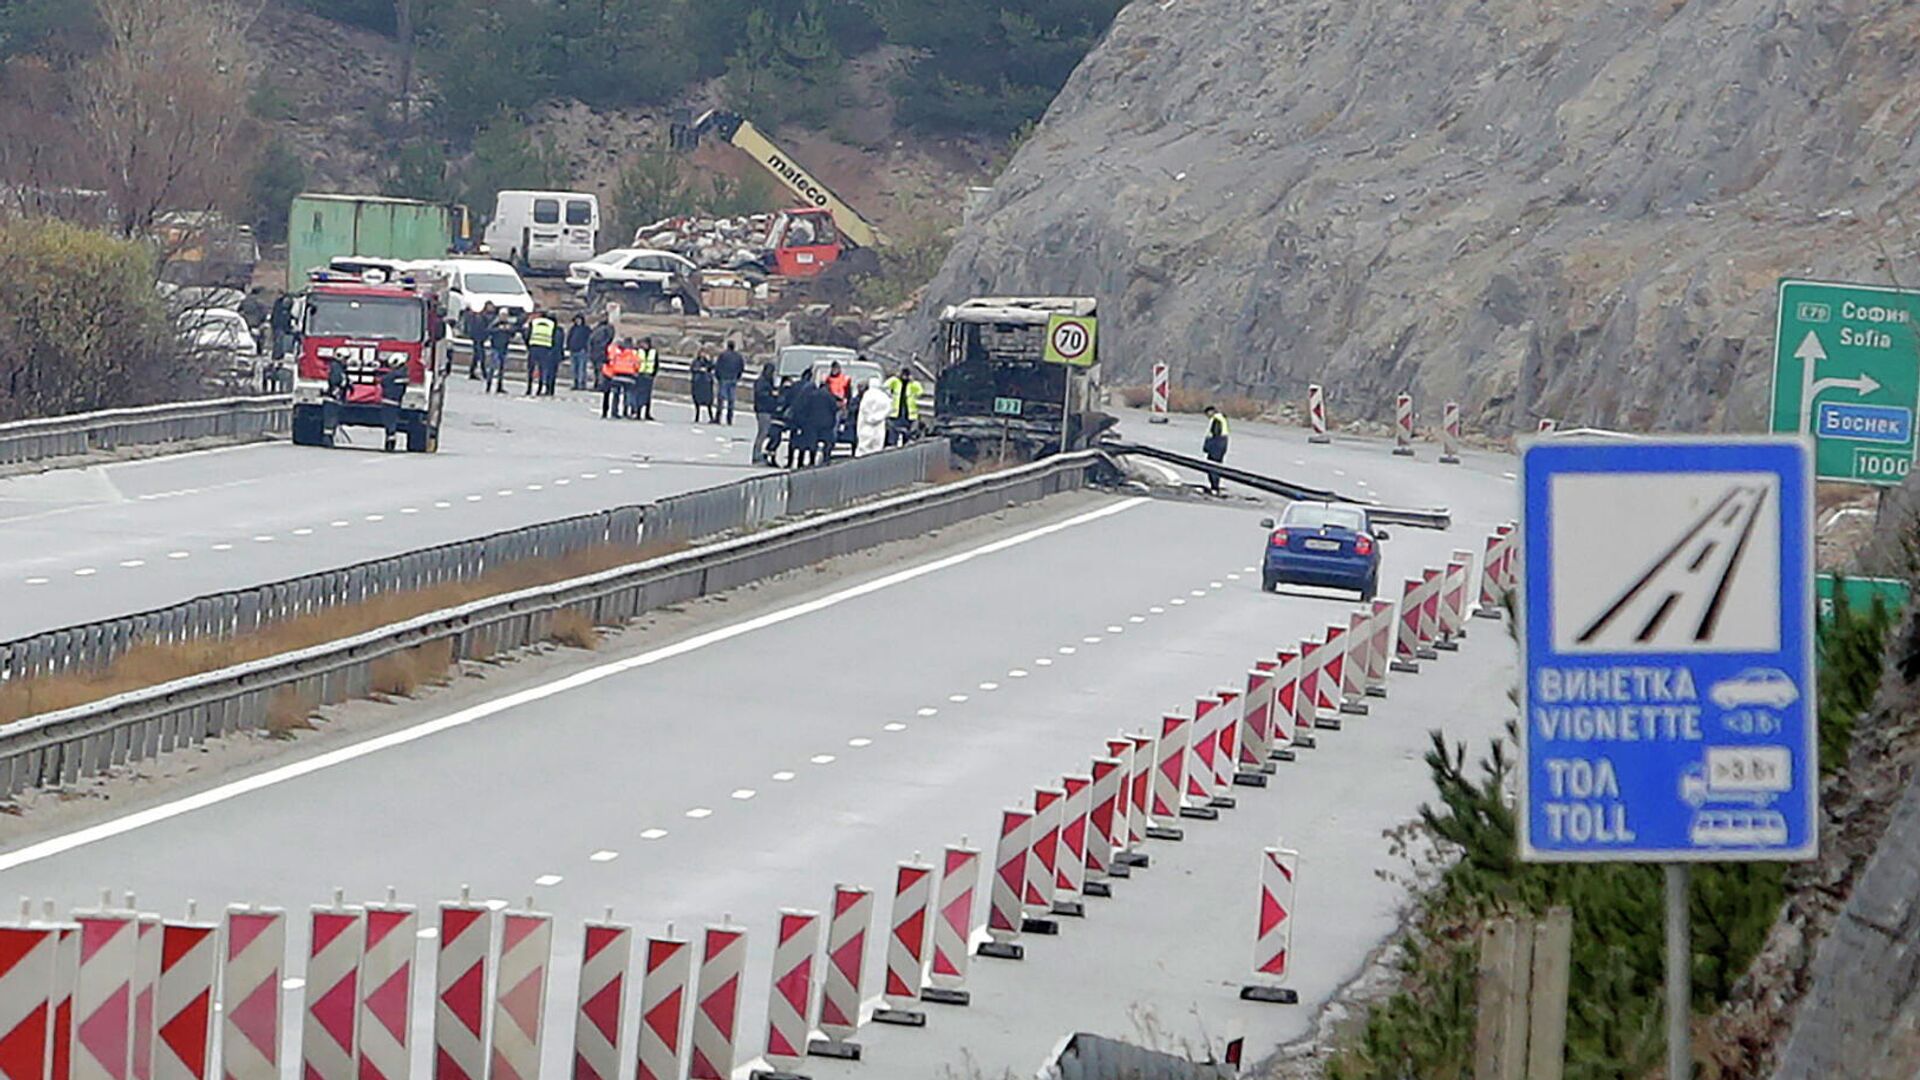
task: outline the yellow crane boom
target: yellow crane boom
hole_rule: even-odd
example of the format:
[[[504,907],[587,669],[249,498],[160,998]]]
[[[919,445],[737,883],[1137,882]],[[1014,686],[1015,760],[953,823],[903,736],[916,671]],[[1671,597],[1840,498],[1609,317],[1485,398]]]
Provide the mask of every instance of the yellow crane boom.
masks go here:
[[[688,125],[675,125],[671,137],[675,149],[688,150],[697,146],[700,139],[711,131],[750,156],[807,206],[825,210],[831,215],[843,238],[855,247],[871,249],[888,242],[883,234],[747,120],[737,114],[720,110],[710,110]]]

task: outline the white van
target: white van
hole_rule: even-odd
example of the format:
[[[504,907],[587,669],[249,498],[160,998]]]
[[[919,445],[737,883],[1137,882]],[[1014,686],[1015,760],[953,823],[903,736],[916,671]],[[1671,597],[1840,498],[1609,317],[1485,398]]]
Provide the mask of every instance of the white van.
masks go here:
[[[507,261],[524,272],[565,273],[570,264],[592,258],[597,251],[601,220],[598,198],[590,193],[511,190],[498,192],[494,211],[483,236],[492,257]]]
[[[448,316],[452,332],[458,337],[465,311],[481,311],[490,302],[498,309],[514,309],[524,314],[532,310],[534,302],[523,281],[513,267],[501,261],[476,258],[457,258],[442,260],[429,260],[408,264],[409,268],[429,269],[446,276],[448,284]]]

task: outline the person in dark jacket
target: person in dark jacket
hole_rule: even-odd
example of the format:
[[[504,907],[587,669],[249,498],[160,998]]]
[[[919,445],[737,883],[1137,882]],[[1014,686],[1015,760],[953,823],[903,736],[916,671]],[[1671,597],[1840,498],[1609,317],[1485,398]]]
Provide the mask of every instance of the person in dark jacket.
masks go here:
[[[463,315],[461,332],[470,342],[469,379],[477,380],[481,378],[486,365],[486,351],[488,347],[488,334],[494,315],[493,305],[489,303],[481,310],[468,309]]]
[[[603,314],[590,333],[588,349],[590,362],[596,377],[596,388],[608,361],[608,349],[614,342],[616,337],[615,330],[610,321]]]
[[[755,464],[769,465],[773,463],[773,453],[776,447],[770,443],[778,409],[779,393],[774,364],[770,362],[763,366],[752,386],[752,405],[756,421],[756,433],[753,445],[753,460]]]
[[[714,361],[704,346],[697,351],[690,369],[690,383],[693,406],[693,422],[699,424],[708,413],[712,414],[717,424],[717,410],[715,399]]]
[[[511,342],[520,333],[516,309],[507,308],[498,310],[491,322],[487,338],[490,356],[490,365],[485,372],[487,382],[486,389],[501,394],[505,394],[504,382],[506,362]]]
[[[409,385],[409,371],[406,363],[399,363],[382,374],[380,383],[381,413],[385,433],[384,452],[391,453],[396,450],[396,438],[399,431],[404,394]]]
[[[802,450],[805,466],[830,463],[840,411],[840,400],[827,388],[809,381],[804,384],[795,409],[799,413],[803,444]]]
[[[572,390],[579,391],[588,389],[587,381],[592,329],[588,324],[584,313],[578,313],[574,318],[566,331],[565,348],[571,364]]]
[[[782,388],[779,401],[779,430],[784,435],[786,443],[785,467],[792,470],[802,464],[802,453],[805,448],[806,438],[803,428],[804,421],[803,404],[805,393],[811,386],[811,373],[804,371],[795,377],[790,377]]]
[[[1229,425],[1226,417],[1214,405],[1207,405],[1204,410],[1207,421],[1207,434],[1203,442],[1203,453],[1210,462],[1218,464],[1224,461],[1229,448]],[[1208,470],[1208,476],[1211,495],[1221,495],[1220,474],[1215,470]]]
[[[284,359],[292,350],[293,328],[292,299],[289,295],[281,294],[273,303],[269,317],[269,322],[272,338],[272,356],[274,360]]]
[[[737,350],[735,341],[728,340],[725,348],[716,359],[715,374],[717,385],[717,405],[716,422],[720,422],[720,414],[724,414],[724,423],[730,426],[734,423],[735,403],[737,387],[744,375],[745,359]]]

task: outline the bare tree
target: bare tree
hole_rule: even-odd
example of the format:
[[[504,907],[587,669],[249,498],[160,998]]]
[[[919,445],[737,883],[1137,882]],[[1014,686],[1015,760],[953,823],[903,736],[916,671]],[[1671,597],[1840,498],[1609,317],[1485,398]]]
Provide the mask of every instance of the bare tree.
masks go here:
[[[244,186],[249,162],[246,70],[243,61],[243,37],[258,9],[236,0],[94,0],[106,31],[106,45],[86,73],[81,93],[86,132],[117,227],[126,236],[148,235],[162,211],[232,206]]]

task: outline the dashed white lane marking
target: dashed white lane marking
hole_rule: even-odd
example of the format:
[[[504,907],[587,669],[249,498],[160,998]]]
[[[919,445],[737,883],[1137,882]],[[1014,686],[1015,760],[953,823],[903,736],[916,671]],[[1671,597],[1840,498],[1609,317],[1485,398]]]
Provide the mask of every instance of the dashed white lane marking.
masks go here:
[[[1236,573],[1230,573],[1226,575],[1228,580],[1236,581],[1240,579],[1240,574]]]
[[[432,505],[437,509],[442,509],[451,508],[451,502],[445,501],[437,501]]]
[[[1050,666],[1055,662],[1050,658],[1042,657],[1036,659],[1034,663],[1039,667],[1046,667]]]
[[[343,520],[336,520],[329,523],[330,527],[335,528],[345,528],[350,526],[350,522]]]
[[[302,527],[292,530],[292,534],[296,536],[309,536],[313,534],[315,530],[310,527]]]
[[[1110,634],[1120,634],[1124,632],[1124,627],[1116,624],[1106,627],[1106,632]]]
[[[1194,589],[1196,590],[1191,590],[1190,595],[1196,598],[1201,598],[1206,596],[1206,590]]]
[[[525,489],[526,490],[532,492],[536,492],[544,490],[544,485],[538,484],[528,484]]]
[[[146,564],[145,560],[139,559],[132,559],[123,561],[119,565],[123,568],[137,568],[142,567]]]
[[[756,789],[741,788],[731,792],[731,798],[741,801],[749,800],[755,797],[757,793]]]
[[[1084,636],[1082,640],[1084,644],[1099,644],[1103,639],[1097,635]]]
[[[1130,616],[1128,622],[1135,624],[1141,624],[1145,622],[1145,616],[1134,615],[1136,616]]]
[[[949,696],[948,700],[953,703],[965,703],[968,699],[968,695],[962,694],[954,694]]]
[[[591,472],[580,473],[580,478],[584,480],[593,480],[598,478],[598,474]]]
[[[500,489],[495,493],[500,497],[511,497],[516,493],[511,489]]]
[[[930,717],[936,715],[940,710],[935,707],[924,707],[916,711],[917,715],[923,717]]]
[[[895,733],[907,730],[907,725],[900,722],[891,722],[882,726],[884,731],[891,733]]]
[[[552,482],[557,486],[566,486],[570,484],[571,480],[567,478],[557,478]]]
[[[44,577],[34,577],[25,579],[25,584],[31,586],[43,585],[48,583],[49,579]]]
[[[668,835],[667,830],[659,828],[649,828],[642,831],[639,835],[641,839],[650,841],[661,839]]]
[[[255,535],[252,539],[254,543],[268,543],[275,542],[276,537],[270,534]]]
[[[1370,485],[1367,481],[1360,479],[1356,479],[1356,485],[1363,488],[1370,487]]]
[[[772,774],[772,779],[777,782],[789,782],[795,779],[796,773],[789,771],[781,771]]]
[[[1258,568],[1254,566],[1248,566],[1243,568],[1243,572],[1249,574],[1253,574],[1258,572]]]
[[[616,468],[610,468],[606,471],[611,475],[621,475],[624,473],[624,469],[615,467]]]
[[[591,862],[607,862],[615,860],[619,857],[619,852],[607,849],[603,849],[595,852],[589,856]]]
[[[365,516],[364,520],[370,523],[377,523],[385,520],[385,516],[381,514],[369,514]]]
[[[399,512],[404,515],[413,515],[419,513],[418,507],[402,507]]]
[[[1071,646],[1062,646],[1057,651],[1062,655],[1074,655],[1077,651],[1075,647]]]
[[[564,881],[564,875],[550,874],[541,875],[534,880],[534,885],[542,887],[549,887],[557,885]]]
[[[184,551],[169,552],[167,558],[177,560],[190,558],[191,553]]]
[[[978,688],[983,691],[991,692],[996,690],[1000,687],[998,683],[989,681],[980,683]]]
[[[819,754],[809,758],[811,764],[822,765],[830,764],[836,760],[835,756],[830,754]]]
[[[1346,474],[1345,470],[1336,468],[1333,470],[1336,476],[1345,476]]]
[[[232,543],[226,543],[224,542],[211,545],[210,550],[218,552],[224,552],[233,550],[234,546]]]
[[[855,737],[848,740],[848,745],[853,748],[865,748],[872,745],[873,739],[866,737]]]
[[[470,502],[477,502],[482,500],[484,496],[477,494],[470,494],[465,497],[465,501]]]
[[[638,469],[644,470],[652,468],[652,463],[643,462],[641,463],[637,463],[635,467]]]
[[[1296,466],[1303,467],[1306,465],[1306,461],[1303,459],[1295,459],[1293,463]]]
[[[706,818],[711,816],[713,812],[710,808],[702,807],[695,807],[686,811],[684,816],[688,818],[697,820]]]
[[[1023,678],[1028,677],[1029,672],[1024,669],[1020,669],[1016,668],[1009,671],[1008,675],[1012,678]]]
[[[97,574],[97,569],[89,567],[77,569],[73,572],[75,576],[85,577]]]
[[[1209,583],[1209,588],[1214,589],[1219,589],[1224,587],[1223,582],[1217,581],[1213,581]]]
[[[1165,613],[1165,608],[1163,607],[1155,606],[1148,609],[1150,614],[1156,615]]]
[[[1504,479],[1511,480],[1517,480],[1517,474],[1510,472],[1505,472],[1501,474]]]

